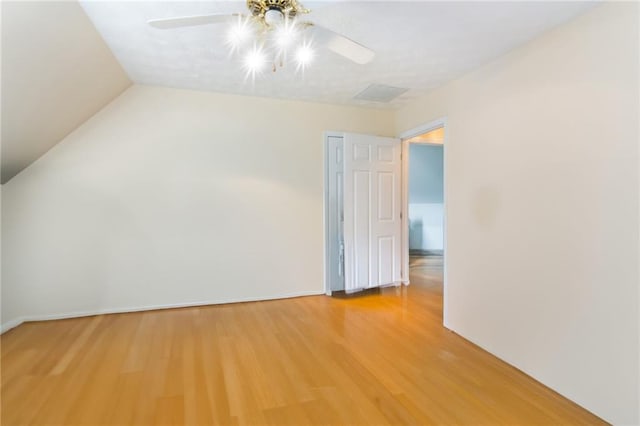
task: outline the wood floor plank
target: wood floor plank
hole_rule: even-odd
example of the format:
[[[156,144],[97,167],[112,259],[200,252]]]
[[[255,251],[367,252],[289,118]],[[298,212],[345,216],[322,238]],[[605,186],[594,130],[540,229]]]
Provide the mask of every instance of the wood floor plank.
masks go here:
[[[599,425],[607,423],[442,326],[442,260],[438,257],[412,258],[411,287],[387,288],[369,294],[338,298],[317,296],[282,300],[119,314],[24,324],[1,336],[1,391],[0,418],[2,425],[152,425],[156,424],[221,425],[271,424],[276,425],[337,424],[548,425]]]

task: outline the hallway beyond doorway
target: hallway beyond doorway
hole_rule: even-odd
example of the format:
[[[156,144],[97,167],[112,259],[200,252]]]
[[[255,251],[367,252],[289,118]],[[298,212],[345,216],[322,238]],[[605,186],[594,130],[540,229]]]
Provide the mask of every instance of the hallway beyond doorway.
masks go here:
[[[439,294],[442,294],[443,280],[443,256],[435,254],[419,255],[412,254],[410,257],[410,278],[412,285],[417,285],[437,289]]]

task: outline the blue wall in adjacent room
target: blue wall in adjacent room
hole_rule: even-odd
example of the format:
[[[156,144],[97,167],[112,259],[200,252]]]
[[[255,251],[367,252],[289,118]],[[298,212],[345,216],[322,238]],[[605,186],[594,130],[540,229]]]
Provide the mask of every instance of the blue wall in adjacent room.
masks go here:
[[[443,250],[443,244],[443,145],[436,145],[410,144],[409,149],[409,243],[410,249],[427,250]]]

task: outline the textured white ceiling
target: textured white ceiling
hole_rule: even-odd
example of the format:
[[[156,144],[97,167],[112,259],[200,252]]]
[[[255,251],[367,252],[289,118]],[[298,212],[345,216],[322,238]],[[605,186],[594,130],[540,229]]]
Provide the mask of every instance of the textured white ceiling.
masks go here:
[[[305,17],[315,23],[339,32],[375,50],[376,58],[368,65],[357,65],[327,50],[318,50],[314,63],[301,75],[291,67],[260,75],[254,82],[247,80],[238,60],[229,57],[225,41],[226,26],[210,25],[169,30],[154,29],[146,24],[149,19],[212,13],[246,12],[245,2],[168,2],[156,1],[134,2],[82,1],[83,7],[132,80],[136,83],[260,96],[357,105],[397,107],[428,90],[456,78],[590,8],[594,2],[380,2],[303,2],[313,12]],[[376,83],[411,89],[388,104],[377,104],[352,98],[371,83]]]

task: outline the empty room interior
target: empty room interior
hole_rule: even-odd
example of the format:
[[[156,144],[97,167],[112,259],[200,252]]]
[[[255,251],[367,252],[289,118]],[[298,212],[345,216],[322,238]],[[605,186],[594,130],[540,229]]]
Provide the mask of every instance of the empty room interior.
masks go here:
[[[244,1],[80,1],[1,1],[1,249],[0,424],[5,425],[386,425],[640,425],[640,2],[604,1],[439,2],[250,0]]]

